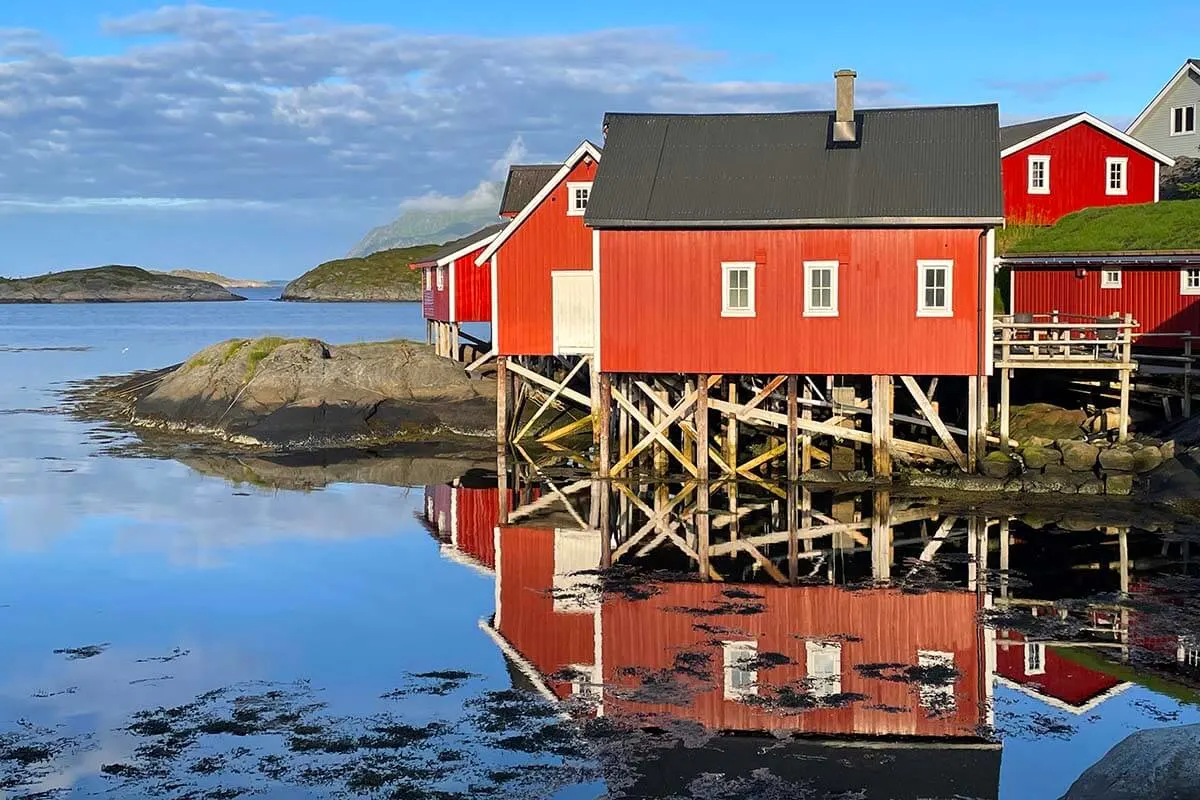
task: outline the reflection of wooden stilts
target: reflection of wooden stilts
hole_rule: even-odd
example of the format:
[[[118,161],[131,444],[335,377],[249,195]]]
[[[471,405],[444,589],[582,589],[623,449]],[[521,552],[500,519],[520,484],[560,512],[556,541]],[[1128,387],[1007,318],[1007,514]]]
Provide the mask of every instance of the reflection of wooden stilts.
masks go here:
[[[1011,546],[1010,523],[1009,517],[1005,516],[1000,519],[1000,567],[1001,571],[1000,582],[1000,593],[1003,598],[1007,599],[1009,595],[1010,544]]]
[[[589,358],[581,357],[573,368],[569,371],[564,379],[556,386],[550,392],[535,411],[513,437],[512,442],[519,442],[531,430],[534,425],[555,403],[568,387],[569,383],[581,370],[584,366],[589,364]]]
[[[891,513],[890,492],[884,491],[872,492],[871,545],[873,578],[877,581],[890,581],[891,575],[892,549],[890,517]]]

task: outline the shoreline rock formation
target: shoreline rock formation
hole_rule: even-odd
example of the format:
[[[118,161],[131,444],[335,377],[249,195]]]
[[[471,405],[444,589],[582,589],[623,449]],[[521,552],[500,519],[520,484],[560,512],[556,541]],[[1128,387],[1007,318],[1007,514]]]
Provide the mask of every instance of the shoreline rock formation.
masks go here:
[[[214,283],[147,271],[138,267],[113,265],[103,267],[63,271],[30,278],[0,279],[0,303],[8,304],[21,303],[87,303],[239,301],[245,299]]]

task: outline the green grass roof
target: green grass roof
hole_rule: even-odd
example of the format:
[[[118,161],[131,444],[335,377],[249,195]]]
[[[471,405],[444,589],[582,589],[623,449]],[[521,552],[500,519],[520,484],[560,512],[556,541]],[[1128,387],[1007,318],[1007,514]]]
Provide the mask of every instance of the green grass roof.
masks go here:
[[[1051,226],[1011,226],[998,232],[997,251],[1003,255],[1034,254],[1100,253],[1160,251],[1200,251],[1200,200],[1176,200],[1153,203],[1087,209],[1068,215]]]

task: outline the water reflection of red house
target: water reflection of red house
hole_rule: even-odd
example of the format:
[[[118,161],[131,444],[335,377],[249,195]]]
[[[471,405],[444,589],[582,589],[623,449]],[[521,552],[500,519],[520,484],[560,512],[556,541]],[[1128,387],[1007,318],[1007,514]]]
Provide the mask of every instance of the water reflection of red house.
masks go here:
[[[622,673],[622,667],[635,666],[652,671],[670,669],[679,654],[708,657],[701,670],[708,677],[685,705],[641,704],[606,696],[605,712],[663,713],[698,721],[710,729],[730,731],[788,730],[800,733],[838,735],[972,737],[987,720],[988,681],[985,636],[977,622],[981,602],[973,592],[910,594],[884,589],[852,592],[835,587],[740,587],[761,599],[729,599],[722,584],[679,583],[663,585],[661,593],[646,600],[605,599],[601,623],[605,685],[633,686],[637,678]],[[788,715],[762,706],[786,686],[825,700],[830,705]],[[944,682],[920,667],[953,666],[956,677]],[[761,613],[733,614],[735,606],[761,605]],[[778,653],[788,660],[783,665],[764,668]],[[752,664],[756,654],[759,669],[746,671],[738,665]],[[695,614],[701,609],[731,612]]]
[[[425,487],[424,520],[428,529],[441,541],[443,555],[475,567],[482,567],[490,571],[495,569],[495,529],[499,518],[500,498],[499,490],[494,486],[472,487],[457,481],[451,484],[429,485]],[[511,511],[513,501],[512,492],[508,490],[506,502]]]
[[[1056,708],[1077,714],[1087,713],[1109,698],[1129,687],[1128,683],[1108,674],[1072,661],[1057,648],[1044,642],[1029,641],[1020,633],[1011,630],[997,645],[996,670],[999,681],[1034,697]]]
[[[575,573],[596,569],[600,554],[599,534],[588,531],[511,526],[495,529],[500,556],[497,561],[497,596],[492,631],[505,653],[530,673],[528,677],[559,699],[564,699],[590,682],[595,656],[597,595],[590,588],[591,577]],[[568,671],[578,674],[581,678],[575,682],[559,674]]]

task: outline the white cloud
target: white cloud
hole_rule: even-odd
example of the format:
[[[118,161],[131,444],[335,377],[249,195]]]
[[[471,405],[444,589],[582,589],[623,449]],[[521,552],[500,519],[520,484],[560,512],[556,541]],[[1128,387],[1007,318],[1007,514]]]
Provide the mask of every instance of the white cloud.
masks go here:
[[[86,57],[63,54],[37,31],[0,30],[0,167],[8,209],[240,208],[263,209],[323,202],[375,208],[411,197],[410,206],[434,208],[462,199],[481,204],[499,201],[495,182],[512,159],[560,159],[584,137],[597,138],[604,111],[721,111],[813,108],[831,103],[831,80],[803,83],[703,82],[689,72],[721,57],[690,45],[663,29],[609,29],[569,35],[498,37],[416,34],[385,26],[352,25],[187,4],[104,21],[100,29],[118,45],[116,54]],[[895,91],[889,84],[862,80],[858,92],[864,105],[891,100]]]

